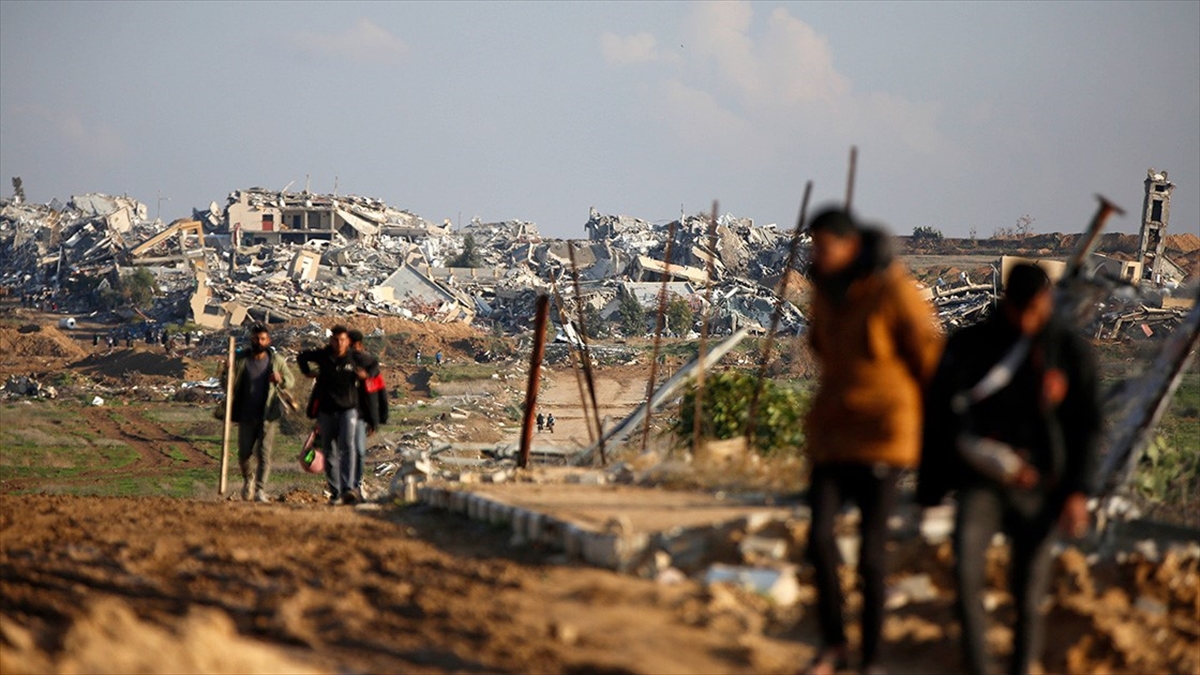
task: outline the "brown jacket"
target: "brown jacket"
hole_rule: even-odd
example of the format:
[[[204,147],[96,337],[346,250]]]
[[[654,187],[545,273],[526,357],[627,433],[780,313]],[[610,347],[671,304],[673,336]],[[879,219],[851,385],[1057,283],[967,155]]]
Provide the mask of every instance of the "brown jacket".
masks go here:
[[[930,305],[919,294],[910,276],[899,262],[885,261],[886,266],[852,280],[839,297],[818,285],[811,311],[810,340],[821,368],[820,385],[808,418],[807,448],[814,463],[842,462],[881,463],[897,467],[915,467],[919,461],[922,430],[922,390],[936,369],[943,343]]]

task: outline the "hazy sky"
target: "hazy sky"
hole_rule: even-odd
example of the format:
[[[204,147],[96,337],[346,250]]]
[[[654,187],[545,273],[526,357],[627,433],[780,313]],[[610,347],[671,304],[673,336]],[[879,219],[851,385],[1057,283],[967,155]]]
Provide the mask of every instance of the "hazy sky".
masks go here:
[[[8,195],[11,176],[23,176],[29,200],[42,202],[90,191],[127,193],[143,201],[169,221],[248,186],[301,190],[310,174],[312,191],[368,194],[432,219],[532,220],[550,236],[582,237],[589,207],[661,221],[708,209],[715,198],[723,211],[792,227],[805,180],[814,179],[817,202],[842,199],[849,145],[860,146],[855,207],[901,234],[926,224],[954,235],[987,235],[1028,213],[1037,232],[1080,230],[1091,216],[1099,192],[1131,211],[1115,229],[1137,231],[1146,168],[1167,169],[1176,185],[1169,230],[1197,232],[1200,206],[1200,2],[846,3],[512,3],[18,2],[0,1],[0,189]]]

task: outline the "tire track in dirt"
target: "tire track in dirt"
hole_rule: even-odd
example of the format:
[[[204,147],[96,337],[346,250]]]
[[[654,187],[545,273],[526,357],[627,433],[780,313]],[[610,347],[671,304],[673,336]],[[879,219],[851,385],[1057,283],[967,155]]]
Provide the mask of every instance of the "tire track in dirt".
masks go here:
[[[147,418],[139,408],[132,406],[119,409],[96,406],[84,408],[82,415],[90,422],[92,428],[100,437],[123,441],[139,454],[138,470],[158,474],[160,469],[173,466],[180,461],[199,467],[215,464],[216,459],[195,446],[187,438],[169,431],[160,423]],[[182,460],[169,454],[171,449],[179,450],[183,456]]]

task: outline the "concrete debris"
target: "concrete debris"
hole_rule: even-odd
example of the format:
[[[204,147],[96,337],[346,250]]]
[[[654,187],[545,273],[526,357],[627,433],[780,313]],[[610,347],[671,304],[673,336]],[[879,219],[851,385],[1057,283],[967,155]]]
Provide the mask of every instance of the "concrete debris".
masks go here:
[[[0,393],[0,397],[7,398],[29,397],[53,399],[57,397],[57,390],[53,387],[45,385],[31,377],[14,375],[9,377]]]
[[[727,213],[713,225],[706,214],[683,215],[671,224],[590,210],[582,229],[586,238],[570,241],[543,237],[534,223],[520,220],[438,224],[372,197],[252,188],[235,190],[226,198],[169,225],[149,217],[146,205],[130,197],[87,193],[62,203],[33,204],[16,195],[0,202],[0,286],[77,318],[111,310],[120,318],[166,323],[190,322],[217,331],[253,321],[276,323],[337,314],[399,317],[437,322],[484,322],[508,333],[529,330],[535,297],[553,291],[562,311],[552,315],[563,341],[577,343],[579,312],[620,324],[613,337],[646,335],[653,329],[661,292],[686,304],[690,312],[669,312],[665,331],[676,336],[694,336],[706,315],[710,334],[765,333],[778,302],[782,302],[779,333],[793,336],[802,333],[806,319],[798,307],[809,282],[802,275],[810,239],[802,235],[799,269],[786,269],[791,233]],[[1094,330],[1098,337],[1113,339],[1157,337],[1179,323],[1185,311],[1184,275],[1163,254],[1157,237],[1165,231],[1165,206],[1161,222],[1151,219],[1139,261],[1093,254],[1086,275],[1107,284],[1110,292]],[[993,265],[992,278],[971,279],[966,271],[949,272],[924,291],[949,329],[981,321],[992,309],[1006,269],[1022,258],[1004,256]],[[619,321],[630,299],[648,311],[641,326]],[[145,285],[144,269],[153,278],[153,293],[131,294],[131,277]],[[1048,248],[1032,259],[1051,268],[1063,265]],[[789,281],[782,301],[775,296],[781,278]],[[666,259],[668,233],[674,228],[670,260]]]
[[[801,591],[794,565],[785,565],[779,568],[744,567],[721,564],[715,564],[705,573],[704,582],[707,587],[716,584],[731,584],[769,598],[778,606],[790,606],[800,599]]]

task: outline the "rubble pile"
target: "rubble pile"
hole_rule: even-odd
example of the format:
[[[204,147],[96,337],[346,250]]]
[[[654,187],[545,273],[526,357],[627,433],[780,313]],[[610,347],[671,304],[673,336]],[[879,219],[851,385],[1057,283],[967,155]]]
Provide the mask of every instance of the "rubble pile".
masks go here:
[[[569,336],[578,332],[579,315],[622,324],[618,335],[641,336],[653,330],[662,292],[687,303],[691,318],[677,311],[666,323],[668,335],[693,336],[706,316],[710,334],[731,334],[744,327],[761,334],[769,330],[777,302],[775,291],[782,277],[790,280],[777,331],[797,335],[806,321],[798,306],[797,270],[785,270],[791,233],[731,214],[722,214],[714,225],[706,214],[684,215],[672,223],[654,223],[630,216],[606,214],[592,207],[583,228],[585,239],[570,241],[543,237],[534,223],[518,220],[488,223],[478,218],[457,229],[448,221],[440,225],[371,197],[267,190],[258,187],[233,191],[225,201],[170,224],[148,219],[146,205],[132,198],[92,194],[73,197],[68,203],[29,204],[20,195],[0,202],[0,285],[69,313],[93,313],[101,296],[139,268],[151,271],[155,285],[154,301],[126,300],[119,316],[162,324],[192,322],[205,329],[220,330],[252,321],[280,324],[328,316],[396,317],[429,322],[483,322],[509,332],[530,329],[536,296],[550,292],[557,300],[551,319]],[[924,291],[948,329],[980,321],[996,303],[997,279],[973,283],[964,271],[951,285],[941,279]],[[1098,337],[1130,336],[1136,330],[1147,335],[1178,320],[1181,308],[1145,302],[1112,304],[1096,333]],[[1125,259],[1129,236],[1110,237],[1115,257],[1093,256],[1097,272],[1128,280],[1136,263]],[[1041,235],[1021,240],[1022,251],[1043,261],[1074,241],[1074,235]],[[643,326],[621,321],[632,299],[646,311]],[[1171,250],[1199,247],[1191,238],[1175,236]]]

